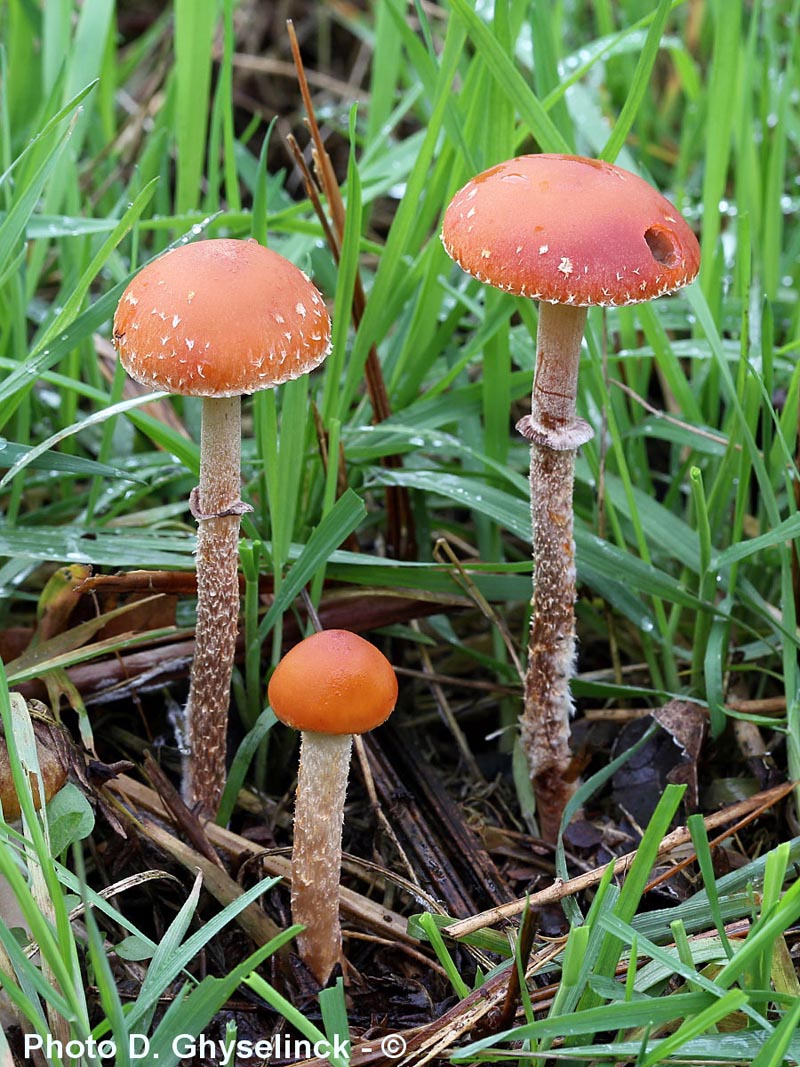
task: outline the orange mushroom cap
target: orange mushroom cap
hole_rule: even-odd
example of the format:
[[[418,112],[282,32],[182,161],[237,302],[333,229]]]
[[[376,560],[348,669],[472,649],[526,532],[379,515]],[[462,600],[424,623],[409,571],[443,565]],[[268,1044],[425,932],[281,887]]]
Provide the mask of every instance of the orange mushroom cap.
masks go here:
[[[304,273],[283,257],[252,240],[213,239],[177,247],[145,266],[131,281],[120,300],[114,319],[114,341],[125,369],[139,383],[176,393],[213,397],[228,397],[272,387],[308,372],[321,363],[330,350],[330,320],[321,295]]]
[[[384,722],[394,709],[398,693],[397,678],[388,660],[374,645],[350,631],[331,629],[313,634],[292,648],[278,663],[268,686],[268,698],[275,715],[287,725],[299,730],[331,734],[365,733]]]
[[[640,177],[609,163],[577,156],[542,154],[518,157],[491,168],[469,181],[454,197],[445,213],[442,234],[444,248],[463,270],[485,283],[514,294],[558,304],[615,306],[642,302],[676,290],[694,280],[701,260],[698,242],[684,218],[660,193]]]

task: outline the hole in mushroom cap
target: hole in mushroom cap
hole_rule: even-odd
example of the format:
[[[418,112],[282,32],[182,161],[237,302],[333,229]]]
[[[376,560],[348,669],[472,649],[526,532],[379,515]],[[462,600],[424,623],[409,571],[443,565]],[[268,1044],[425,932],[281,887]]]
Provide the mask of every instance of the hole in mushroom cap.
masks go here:
[[[655,261],[668,267],[676,267],[680,261],[680,257],[669,233],[661,229],[651,227],[645,232],[644,237]]]

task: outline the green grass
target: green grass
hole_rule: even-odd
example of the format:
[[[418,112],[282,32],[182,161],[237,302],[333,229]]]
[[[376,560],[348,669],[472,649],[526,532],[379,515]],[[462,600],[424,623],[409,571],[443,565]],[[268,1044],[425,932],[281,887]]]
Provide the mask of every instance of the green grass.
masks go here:
[[[244,496],[256,509],[243,523],[248,653],[233,712],[251,729],[264,711],[266,678],[280,648],[283,622],[305,587],[317,605],[334,582],[357,590],[393,588],[443,603],[464,592],[460,573],[433,558],[435,535],[471,546],[465,574],[524,646],[530,575],[526,444],[507,429],[531,390],[537,309],[525,301],[483,288],[452,265],[436,235],[450,196],[478,170],[523,151],[571,151],[611,159],[648,177],[683,209],[702,236],[700,281],[687,292],[640,307],[590,311],[578,410],[599,432],[579,455],[575,497],[580,643],[608,668],[574,683],[579,703],[659,701],[688,694],[706,708],[715,744],[729,744],[735,713],[727,705],[732,684],[749,698],[785,697],[785,711],[758,723],[773,731],[774,757],[785,776],[800,778],[798,635],[791,561],[800,530],[796,504],[800,229],[795,225],[800,137],[798,0],[496,0],[491,18],[472,0],[445,0],[437,8],[391,0],[328,12],[338,35],[354,34],[372,59],[361,102],[327,98],[325,117],[348,211],[337,268],[310,204],[289,191],[288,162],[267,168],[267,114],[243,114],[236,91],[235,0],[177,0],[139,36],[123,41],[114,0],[10,0],[0,8],[0,557],[0,627],[26,620],[53,565],[84,562],[101,569],[192,569],[193,531],[184,505],[197,470],[199,409],[193,400],[173,401],[188,438],[127,390],[108,353],[111,317],[126,281],[143,263],[186,237],[255,235],[311,273],[328,301],[334,324],[334,350],[319,374],[245,403]],[[505,1036],[572,1061],[676,1062],[681,1057],[734,1056],[734,1036],[714,1032],[726,1016],[743,1020],[746,1055],[757,1066],[796,1062],[797,997],[771,992],[770,945],[797,916],[785,866],[753,878],[771,897],[741,949],[708,980],[691,959],[681,961],[680,990],[668,998],[616,982],[613,965],[622,951],[632,967],[667,950],[635,929],[641,881],[612,905],[613,889],[587,917],[595,971],[574,971],[555,1012]],[[16,956],[26,1013],[41,1029],[47,998],[80,1035],[88,1026],[64,911],[57,911],[51,955],[66,952],[56,998]],[[478,655],[461,629],[445,620],[434,630],[439,647],[507,685],[519,682],[498,629],[481,621],[490,638]],[[87,629],[43,650],[35,663],[9,664],[14,681],[109,652]],[[389,489],[408,493],[419,543],[416,559],[383,558]],[[365,365],[375,346],[392,413],[376,427],[364,385]],[[124,1024],[92,925],[86,943],[110,1027]],[[492,1038],[463,1055],[522,1058]],[[186,998],[201,1019],[218,997],[196,986]],[[258,577],[272,577],[277,598],[266,612],[256,596]],[[366,312],[353,326],[355,272],[367,290]],[[328,437],[330,464],[322,464],[312,404]],[[620,665],[645,664],[635,681],[613,669],[612,647]],[[514,722],[518,703],[505,700],[496,724]],[[707,928],[717,911],[708,881]],[[48,873],[55,898],[63,871]],[[364,551],[343,547],[355,533]],[[435,951],[450,966],[445,941]]]

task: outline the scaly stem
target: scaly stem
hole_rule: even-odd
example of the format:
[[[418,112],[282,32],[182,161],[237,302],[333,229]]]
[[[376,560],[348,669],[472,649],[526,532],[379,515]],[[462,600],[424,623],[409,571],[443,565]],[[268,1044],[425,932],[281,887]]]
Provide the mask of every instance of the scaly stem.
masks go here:
[[[186,714],[188,749],[184,759],[184,797],[190,805],[198,804],[202,813],[214,818],[226,778],[226,737],[232,668],[234,659],[239,607],[238,546],[241,511],[240,481],[241,400],[236,396],[229,398],[203,398],[200,468],[200,486],[192,500],[193,510],[198,521],[196,560],[198,598],[195,649]]]
[[[339,915],[339,893],[344,809],[352,742],[351,734],[331,735],[313,732],[302,732],[294,826],[294,840],[292,858],[292,920],[307,927],[297,938],[301,957],[320,983],[324,986],[341,955],[342,945]]]
[[[523,419],[517,427],[531,442],[530,482],[534,571],[531,630],[520,739],[528,759],[542,837],[555,842],[563,809],[576,786],[564,777],[571,760],[569,719],[574,709],[569,684],[575,668],[576,650],[574,604],[576,596],[573,527],[573,491],[575,449],[593,435],[586,423],[576,418],[576,399],[580,350],[586,319],[586,308],[540,304],[536,370],[533,388],[531,417]]]

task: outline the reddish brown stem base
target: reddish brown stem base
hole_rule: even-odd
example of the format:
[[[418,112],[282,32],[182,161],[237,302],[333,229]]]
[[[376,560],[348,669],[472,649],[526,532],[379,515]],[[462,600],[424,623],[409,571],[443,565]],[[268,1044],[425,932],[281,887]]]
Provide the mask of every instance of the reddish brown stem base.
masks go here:
[[[520,421],[518,428],[531,442],[530,482],[534,568],[531,629],[520,738],[528,760],[542,838],[555,842],[564,808],[576,787],[567,774],[571,760],[569,722],[573,709],[570,685],[576,662],[575,613],[575,555],[573,535],[573,493],[575,449],[593,435],[588,425],[576,418],[575,405],[580,350],[587,309],[541,304],[531,417]]]
[[[569,720],[574,709],[569,684],[574,671],[576,654],[574,605],[575,595],[575,573],[572,510],[572,495],[575,452],[557,452],[533,444],[531,454],[531,493],[538,506],[533,507],[534,588],[523,714],[521,722],[521,740],[528,757],[542,837],[550,842],[555,840],[564,806],[574,790],[574,784],[565,781],[564,774],[571,760]]]

